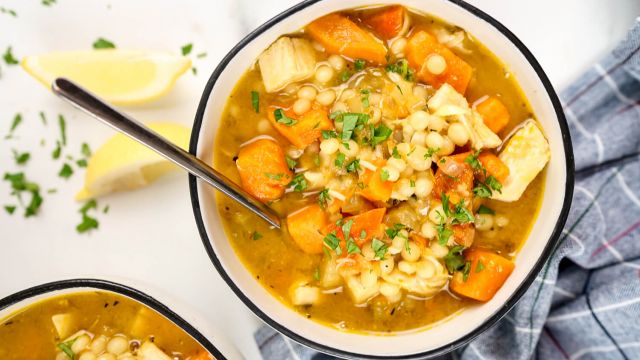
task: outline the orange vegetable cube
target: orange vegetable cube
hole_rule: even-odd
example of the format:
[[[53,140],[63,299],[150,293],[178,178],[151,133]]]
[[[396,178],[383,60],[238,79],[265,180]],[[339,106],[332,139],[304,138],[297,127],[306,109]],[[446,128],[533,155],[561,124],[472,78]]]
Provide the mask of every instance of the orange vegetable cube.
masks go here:
[[[268,117],[271,123],[277,131],[291,142],[295,146],[302,149],[314,142],[321,137],[322,130],[328,130],[333,129],[333,123],[328,117],[327,110],[323,107],[314,104],[312,109],[300,116],[296,115],[291,108],[284,108],[276,106],[270,106],[268,112]],[[296,121],[291,126],[277,121],[274,112],[280,108],[285,116]]]
[[[390,198],[393,187],[393,183],[389,181],[383,181],[381,176],[382,168],[386,163],[383,159],[374,164],[377,166],[376,172],[366,169],[360,178],[365,187],[358,192],[359,195],[371,201],[376,201],[385,202]]]
[[[287,216],[287,226],[290,236],[299,247],[305,252],[311,254],[318,254],[322,253],[324,234],[320,231],[327,226],[327,217],[323,209],[318,204],[312,204],[292,213]]]
[[[279,199],[284,193],[286,186],[291,182],[293,173],[289,170],[285,159],[284,152],[278,143],[274,140],[262,138],[249,143],[241,147],[236,161],[236,165],[239,172],[242,187],[248,192],[263,202],[267,202]]]
[[[363,18],[363,23],[367,26],[372,29],[374,33],[384,40],[392,39],[398,35],[403,28],[405,17],[405,7],[398,5],[386,7],[378,11],[372,13]]]
[[[504,181],[508,178],[510,171],[507,165],[496,155],[489,151],[484,151],[478,155],[478,159],[482,165],[487,171],[488,174],[494,176],[500,183],[504,183]]]
[[[465,251],[464,256],[471,264],[468,277],[465,282],[462,272],[456,272],[452,278],[450,285],[451,290],[458,294],[480,301],[486,302],[492,299],[495,294],[502,286],[513,270],[515,266],[513,262],[501,256],[489,251],[478,249],[470,249]]]
[[[375,237],[381,237],[384,233],[384,226],[382,222],[387,208],[378,208],[354,216],[343,218],[342,225],[349,221],[353,221],[349,235],[356,243],[359,246],[370,241]],[[336,236],[344,242],[345,238],[341,227],[334,224],[330,224],[327,232],[336,231]],[[365,237],[361,237],[363,229],[365,233]]]
[[[338,54],[354,59],[363,59],[378,64],[386,64],[386,59],[387,49],[381,41],[345,16],[337,13],[333,13],[320,18],[309,24],[306,29],[310,36],[324,47],[329,53]]]
[[[476,105],[476,111],[481,115],[486,126],[490,128],[496,134],[500,132],[510,121],[510,115],[507,108],[500,100],[495,97],[490,97]]]
[[[424,30],[418,30],[409,37],[405,50],[406,57],[410,64],[417,72],[418,79],[437,88],[446,83],[452,86],[458,93],[464,94],[473,73],[473,68],[444,45],[440,44],[434,36]],[[446,65],[445,71],[437,75],[430,72],[426,66],[428,58],[433,55],[439,55],[444,58]]]

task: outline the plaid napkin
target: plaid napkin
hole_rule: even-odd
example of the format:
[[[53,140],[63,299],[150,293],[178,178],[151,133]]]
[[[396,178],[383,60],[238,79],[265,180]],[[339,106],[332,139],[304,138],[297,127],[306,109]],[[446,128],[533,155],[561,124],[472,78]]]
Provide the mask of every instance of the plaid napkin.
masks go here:
[[[519,302],[502,320],[471,343],[447,357],[466,359],[640,359],[640,17],[622,43],[561,94],[564,110],[569,123],[576,163],[576,183],[571,211],[559,245],[530,288]],[[265,359],[330,359],[327,355],[317,353],[286,338],[266,326],[256,331],[255,338]]]

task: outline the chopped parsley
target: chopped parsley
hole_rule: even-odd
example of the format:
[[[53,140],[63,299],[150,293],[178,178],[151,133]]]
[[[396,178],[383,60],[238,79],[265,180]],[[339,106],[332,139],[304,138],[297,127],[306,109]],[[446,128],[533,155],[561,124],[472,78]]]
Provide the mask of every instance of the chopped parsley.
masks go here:
[[[345,70],[339,74],[339,78],[343,83],[347,81],[351,78],[352,74],[351,71],[347,70]]]
[[[62,149],[60,141],[56,141],[56,147],[52,152],[52,157],[53,159],[57,159],[60,158]]]
[[[91,199],[84,204],[79,210],[82,216],[81,222],[76,226],[76,231],[79,233],[84,233],[90,230],[99,228],[99,223],[97,219],[93,217],[88,214],[89,210],[93,210],[97,209],[98,205],[96,199]]]
[[[59,114],[58,118],[59,128],[60,126],[61,139],[60,141],[62,146],[66,146],[67,142],[66,127],[66,121],[63,115]]]
[[[366,239],[367,234],[366,231],[367,230],[362,229],[360,235],[360,239]]]
[[[407,228],[407,226],[403,224],[399,223],[396,223],[393,227],[389,228],[386,229],[385,232],[390,239],[392,239],[399,235],[400,231]]]
[[[333,138],[337,138],[338,135],[337,135],[336,131],[332,130],[322,130],[321,132],[322,138],[326,140],[329,139]]]
[[[464,207],[464,202],[461,200],[455,205],[453,213],[451,215],[452,219],[451,224],[463,224],[475,221],[472,213],[468,209]]]
[[[439,148],[430,148],[432,147],[428,148],[426,152],[425,153],[424,158],[426,159],[431,157],[441,149]]]
[[[343,165],[346,158],[346,155],[343,153],[338,153],[334,162],[335,166],[336,166],[341,168]]]
[[[61,169],[58,174],[58,176],[63,178],[66,179],[70,178],[73,174],[73,170],[71,166],[67,163],[64,163]]]
[[[477,211],[478,214],[489,214],[494,215],[495,213],[496,212],[492,209],[484,205],[480,205],[480,206]]]
[[[273,180],[278,181],[283,179],[284,175],[283,173],[274,174],[272,173],[264,173],[265,176],[270,179]]]
[[[364,109],[368,109],[370,105],[369,100],[370,90],[368,89],[364,89],[360,91],[361,95],[361,102]]]
[[[341,136],[341,141],[346,143],[352,138],[354,130],[358,124],[359,117],[358,114],[342,114],[342,120],[343,124]]]
[[[87,167],[87,160],[85,159],[80,159],[76,161],[76,165],[79,167],[83,168]]]
[[[258,240],[263,237],[263,235],[257,231],[253,231],[255,232],[252,232],[251,237],[252,240]]]
[[[469,164],[472,168],[473,169],[477,171],[481,171],[483,168],[481,163],[478,158],[479,154],[480,154],[480,150],[477,151],[467,156],[464,160],[465,163]]]
[[[21,153],[17,152],[19,151],[13,150],[14,159],[17,165],[23,165],[27,163],[30,158],[30,153],[26,152]]]
[[[484,270],[485,268],[485,267],[481,260],[478,260],[477,264],[476,265],[475,272],[478,273]]]
[[[45,113],[42,111],[40,111],[39,114],[39,116],[43,125],[45,126],[47,125],[47,121]]]
[[[354,62],[354,67],[356,71],[360,71],[364,69],[366,64],[366,61],[362,59],[356,59]]]
[[[72,346],[73,344],[76,340],[76,338],[75,338],[68,341],[57,344],[57,347],[67,355],[71,360],[75,360],[75,354],[72,350]],[[51,1],[49,0],[43,0],[43,5],[46,1]]]
[[[190,43],[183,45],[181,48],[181,52],[183,56],[186,56],[190,54],[193,48],[193,44],[191,43]]]
[[[292,126],[296,124],[297,120],[291,118],[285,115],[284,111],[281,109],[277,109],[274,111],[274,115],[276,122],[287,126]]]
[[[332,231],[324,237],[323,241],[325,245],[335,252],[338,256],[342,254],[342,250],[340,246],[340,240],[336,235],[335,231]]]
[[[382,169],[380,173],[380,179],[384,182],[388,180],[390,175],[387,169]]]
[[[414,73],[413,69],[409,68],[408,60],[404,59],[400,59],[394,64],[388,64],[385,69],[388,72],[393,72],[401,75],[403,79],[408,81],[412,81],[414,77]]]
[[[17,12],[15,10],[2,7],[0,7],[0,13],[4,13],[10,15],[14,17],[17,17]]]
[[[496,192],[501,193],[502,185],[493,175],[489,175],[485,180],[485,184],[486,184],[494,191],[498,191]]]
[[[288,167],[290,170],[294,170],[297,164],[297,161],[293,159],[288,156],[285,155],[285,159]]]
[[[41,0],[41,4],[45,6],[51,6],[51,5],[56,3],[58,1],[56,0]]]
[[[436,225],[437,236],[438,238],[438,243],[443,246],[447,244],[450,238],[453,234],[453,230],[447,227],[444,221],[441,221],[440,223]]]
[[[199,53],[195,56],[198,58],[203,58],[207,56],[207,53],[206,52],[203,52]]]
[[[314,158],[314,165],[317,167],[319,167],[321,162],[320,156],[318,155],[317,154]]]
[[[359,170],[361,170],[360,161],[361,160],[355,159],[347,164],[346,167],[346,171],[349,173],[356,172]]]
[[[104,38],[100,37],[93,44],[93,48],[96,49],[107,49],[116,48],[115,44],[112,42]]]
[[[14,117],[12,122],[8,133],[5,137],[5,139],[8,139],[12,137],[14,132],[18,126],[22,123],[22,115],[19,113],[17,113]]]
[[[12,193],[10,194],[17,198],[20,204],[22,204],[22,197],[24,192],[31,194],[31,200],[25,208],[24,216],[27,217],[34,216],[38,211],[41,206],[43,199],[40,193],[40,188],[38,184],[29,181],[22,171],[18,173],[5,173],[3,179],[11,184]]]
[[[380,260],[384,259],[384,257],[388,249],[388,248],[387,244],[380,240],[376,238],[374,238],[371,243],[371,246],[374,251],[375,255],[374,259],[378,259]]]
[[[253,108],[256,113],[259,113],[259,92],[257,91],[251,91],[251,103]]]
[[[16,208],[16,206],[14,205],[5,205],[4,208],[7,213],[11,215],[15,212]]]
[[[488,186],[481,182],[478,182],[476,186],[474,187],[473,192],[475,196],[482,198],[488,198],[492,195],[492,191],[491,190]]]
[[[304,191],[307,187],[308,186],[307,181],[304,176],[303,174],[297,174],[292,180],[289,184],[289,186],[293,187],[293,191],[300,192]]]
[[[371,141],[371,146],[374,147],[379,144],[387,140],[391,135],[393,131],[388,127],[382,123],[380,124],[374,128],[373,135]],[[397,154],[397,149],[393,148],[396,152]]]
[[[9,65],[15,65],[19,64],[19,63],[18,59],[16,59],[12,52],[12,47],[10,46],[8,46],[3,55],[3,58],[6,64]]]
[[[326,188],[319,192],[317,202],[318,200],[318,204],[323,208],[326,207],[327,204],[330,200],[331,202],[331,197],[329,194],[329,189]]]
[[[91,149],[87,143],[82,143],[81,147],[81,151],[82,155],[83,155],[88,158],[89,157],[92,155]]]
[[[461,245],[456,245],[450,249],[448,253],[444,258],[445,264],[450,274],[452,274],[457,271],[462,271],[463,275],[463,280],[466,281],[468,277],[470,269],[471,263],[465,259],[462,253],[465,248]]]
[[[410,179],[410,187],[415,188],[415,181],[414,179]]]
[[[313,274],[313,279],[317,281],[321,280],[320,279],[320,269],[317,267],[316,267]]]
[[[401,159],[401,156],[397,148],[398,147],[394,147],[392,151],[392,152],[391,156],[396,159]]]

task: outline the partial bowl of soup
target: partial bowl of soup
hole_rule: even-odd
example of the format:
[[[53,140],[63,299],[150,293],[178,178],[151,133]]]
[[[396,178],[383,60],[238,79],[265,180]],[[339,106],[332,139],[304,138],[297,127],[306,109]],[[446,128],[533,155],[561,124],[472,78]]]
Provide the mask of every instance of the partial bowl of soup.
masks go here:
[[[80,360],[201,360],[226,359],[222,353],[198,330],[169,308],[143,292],[111,281],[87,279],[73,279],[39,285],[0,299],[0,358],[7,360],[29,359]],[[224,343],[226,353],[236,352]]]
[[[267,324],[298,342],[337,356],[373,358],[406,358],[438,355],[469,341],[500,319],[523,295],[557,243],[568,212],[573,184],[573,158],[567,126],[556,94],[536,60],[521,42],[498,22],[467,3],[435,0],[382,2],[324,0],[303,2],[256,29],[229,53],[213,73],[205,89],[192,132],[190,151],[210,163],[261,201],[275,209],[284,219],[282,229],[275,229],[230,200],[190,177],[192,204],[201,236],[212,262],[239,298]]]

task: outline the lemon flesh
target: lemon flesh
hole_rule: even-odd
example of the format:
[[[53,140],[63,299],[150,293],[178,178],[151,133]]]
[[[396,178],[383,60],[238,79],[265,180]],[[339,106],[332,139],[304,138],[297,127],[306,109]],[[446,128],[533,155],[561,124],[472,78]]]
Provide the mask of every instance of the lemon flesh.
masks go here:
[[[28,56],[23,59],[21,65],[27,72],[49,88],[53,80],[58,77],[64,77],[76,82],[109,102],[120,105],[133,105],[140,104],[154,100],[167,93],[173,86],[178,77],[191,67],[191,60],[185,57],[164,53],[155,53],[142,51],[115,49],[61,52],[56,52],[35,56]]]
[[[152,150],[121,134],[117,134],[96,150],[89,160],[85,177],[84,187],[76,196],[76,200],[81,201],[106,195],[111,193],[136,189],[148,185],[167,173],[177,170],[177,166],[160,156]],[[183,149],[187,148],[191,129],[178,124],[160,122],[147,124],[151,129]]]

